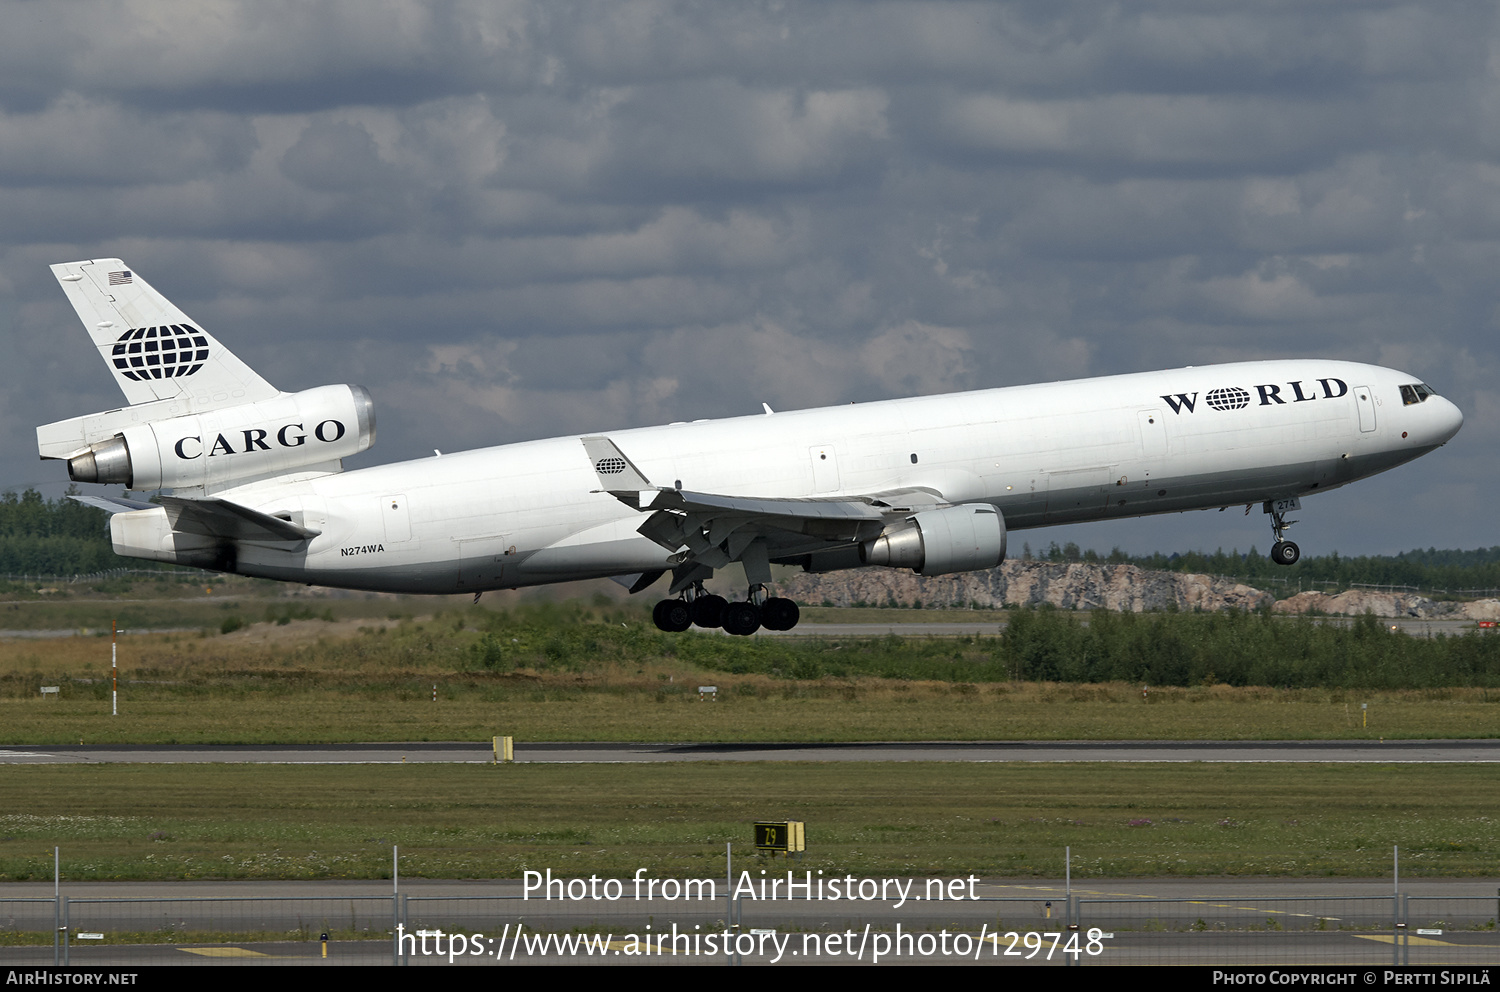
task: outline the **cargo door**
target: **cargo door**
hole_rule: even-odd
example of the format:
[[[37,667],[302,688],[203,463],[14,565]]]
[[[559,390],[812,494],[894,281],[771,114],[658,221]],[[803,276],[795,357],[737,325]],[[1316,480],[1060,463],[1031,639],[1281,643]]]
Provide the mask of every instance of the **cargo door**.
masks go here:
[[[1368,433],[1376,430],[1376,412],[1373,392],[1368,386],[1359,386],[1354,388],[1355,398],[1361,432]]]
[[[814,493],[829,493],[839,491],[840,481],[836,452],[832,445],[816,445],[808,449],[812,470]]]
[[[411,539],[410,517],[407,500],[404,493],[380,497],[380,502],[386,542],[390,544],[405,542]]]

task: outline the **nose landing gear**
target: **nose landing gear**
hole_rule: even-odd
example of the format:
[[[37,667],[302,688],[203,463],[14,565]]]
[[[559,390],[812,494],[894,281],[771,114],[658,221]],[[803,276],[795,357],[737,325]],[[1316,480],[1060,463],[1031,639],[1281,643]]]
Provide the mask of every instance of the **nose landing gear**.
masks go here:
[[[1278,565],[1288,566],[1296,564],[1300,557],[1300,550],[1295,543],[1285,539],[1285,530],[1298,521],[1286,520],[1285,513],[1300,509],[1300,501],[1296,496],[1284,499],[1268,500],[1263,505],[1264,512],[1271,515],[1275,541],[1270,552],[1271,559]]]

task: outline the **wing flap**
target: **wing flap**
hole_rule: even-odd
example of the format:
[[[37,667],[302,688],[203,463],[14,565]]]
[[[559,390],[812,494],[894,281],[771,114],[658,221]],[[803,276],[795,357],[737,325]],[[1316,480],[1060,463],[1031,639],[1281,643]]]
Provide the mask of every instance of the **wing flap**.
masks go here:
[[[882,519],[883,511],[861,497],[831,498],[767,498],[732,496],[672,490],[662,490],[650,507],[659,511],[676,510],[689,513],[711,515],[740,515],[762,518],[781,518],[800,521],[841,521]]]

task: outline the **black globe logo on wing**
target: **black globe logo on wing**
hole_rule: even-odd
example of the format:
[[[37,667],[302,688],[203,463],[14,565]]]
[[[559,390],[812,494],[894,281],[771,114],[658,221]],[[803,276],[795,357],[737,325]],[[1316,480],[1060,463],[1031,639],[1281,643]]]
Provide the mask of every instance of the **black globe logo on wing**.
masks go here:
[[[1222,411],[1241,409],[1247,406],[1250,400],[1250,394],[1245,390],[1239,387],[1221,387],[1209,391],[1206,395],[1205,400],[1211,408]]]
[[[209,355],[206,338],[196,327],[185,324],[132,329],[120,336],[112,350],[112,360],[116,369],[132,380],[142,381],[191,375],[199,370]]]

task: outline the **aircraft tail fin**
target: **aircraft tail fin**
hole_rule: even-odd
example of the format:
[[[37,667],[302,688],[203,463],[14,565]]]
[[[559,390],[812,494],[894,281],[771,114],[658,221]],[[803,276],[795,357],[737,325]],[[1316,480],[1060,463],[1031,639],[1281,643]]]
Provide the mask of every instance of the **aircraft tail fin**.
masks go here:
[[[264,400],[278,395],[276,389],[118,259],[95,259],[51,265],[53,272],[130,404],[191,397],[195,407],[205,409]]]

